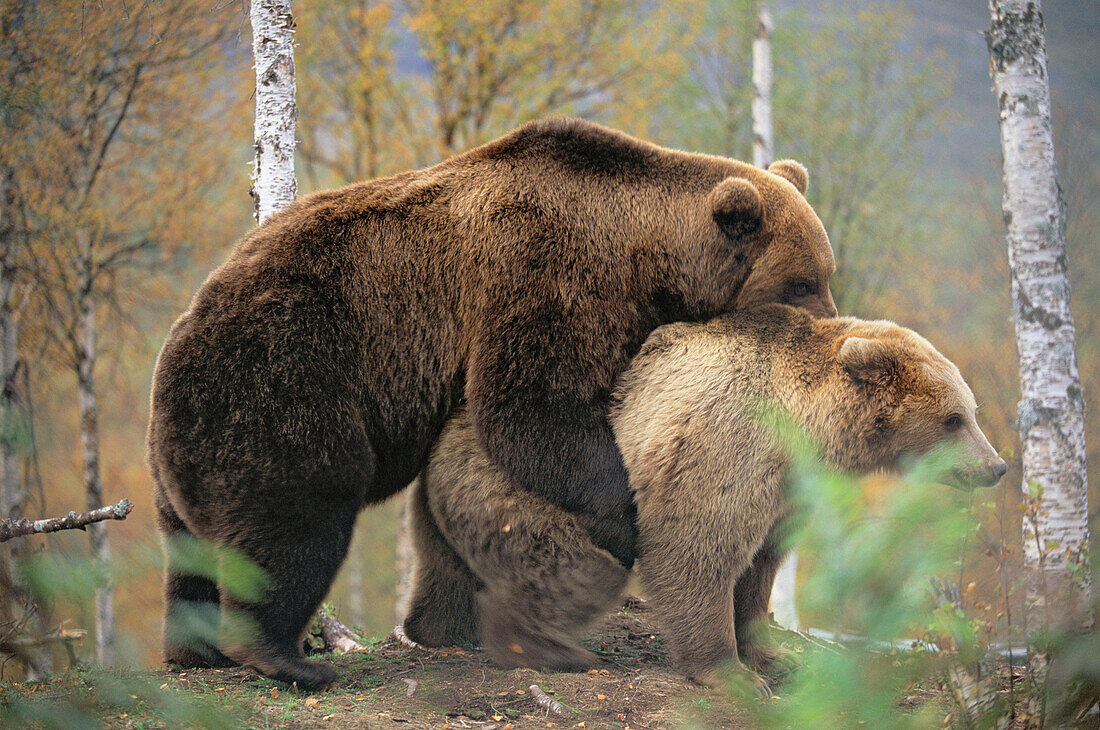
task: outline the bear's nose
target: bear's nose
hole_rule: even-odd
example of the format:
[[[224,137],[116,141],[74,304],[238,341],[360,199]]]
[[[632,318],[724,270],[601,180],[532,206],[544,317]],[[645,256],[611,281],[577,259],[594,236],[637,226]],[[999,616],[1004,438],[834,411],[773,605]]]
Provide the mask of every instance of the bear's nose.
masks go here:
[[[996,463],[992,465],[991,470],[994,476],[995,480],[999,480],[1008,470],[1007,464],[1003,459],[999,459]]]

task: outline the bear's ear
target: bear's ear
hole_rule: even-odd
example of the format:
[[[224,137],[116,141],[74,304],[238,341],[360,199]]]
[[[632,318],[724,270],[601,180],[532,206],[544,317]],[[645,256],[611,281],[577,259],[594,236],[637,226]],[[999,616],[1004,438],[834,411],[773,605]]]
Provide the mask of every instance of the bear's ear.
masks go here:
[[[839,349],[838,358],[841,364],[853,379],[859,382],[889,382],[895,370],[895,362],[886,343],[881,340],[853,336],[845,339]]]
[[[711,191],[709,197],[714,219],[731,237],[736,238],[753,233],[760,227],[764,212],[764,205],[762,197],[756,187],[744,178],[728,177],[716,185]]]
[[[808,188],[808,173],[805,167],[799,163],[793,160],[786,159],[774,162],[768,167],[768,171],[785,179],[792,183],[797,190],[804,196]]]

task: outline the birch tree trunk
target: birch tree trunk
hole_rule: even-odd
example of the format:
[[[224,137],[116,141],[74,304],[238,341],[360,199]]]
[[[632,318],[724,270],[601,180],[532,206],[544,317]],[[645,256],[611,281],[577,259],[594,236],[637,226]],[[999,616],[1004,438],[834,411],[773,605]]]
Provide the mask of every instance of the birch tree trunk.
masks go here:
[[[402,624],[408,609],[412,589],[413,575],[414,553],[408,516],[412,508],[412,488],[406,488],[395,538],[396,545],[395,566],[396,578],[395,593],[395,618],[398,625]]]
[[[772,19],[767,8],[762,6],[759,12],[757,29],[753,44],[753,64],[752,75],[753,165],[765,169],[774,159],[774,139],[771,101],[773,78],[771,51]],[[776,574],[770,601],[774,619],[780,624],[792,629],[799,628],[795,600],[797,564],[797,554],[792,552],[783,562]]]
[[[252,0],[250,10],[256,78],[256,112],[254,130],[254,168],[250,193],[254,199],[256,220],[262,225],[272,214],[294,201],[297,188],[294,167],[296,112],[293,45],[294,25],[290,0]]]
[[[297,116],[293,42],[295,25],[291,9],[291,0],[252,0],[250,9],[256,77],[256,112],[254,128],[254,168],[250,193],[254,200],[256,221],[261,225],[272,215],[293,202],[297,189],[294,166],[295,138]],[[338,626],[343,632],[352,633],[332,617],[328,617],[328,626]]]
[[[15,394],[18,360],[17,344],[18,340],[17,322],[14,310],[15,286],[15,249],[13,224],[11,220],[10,200],[11,170],[4,164],[0,169],[0,385],[3,389],[0,393],[0,498],[0,518],[22,518],[22,496],[17,449],[15,444],[18,405]]]
[[[1023,490],[1031,506],[1024,519],[1024,553],[1028,576],[1028,621],[1033,629],[1061,620],[1082,620],[1076,612],[1091,591],[1087,569],[1080,562],[1089,542],[1083,395],[1077,366],[1066,257],[1064,204],[1056,178],[1056,165],[1052,135],[1043,20],[1039,0],[990,0],[991,26],[986,38],[991,60],[991,73],[999,110],[1004,186],[1003,208],[1011,273],[1011,295],[1016,334],[1022,398],[1019,404],[1017,426],[1023,446]]]
[[[97,355],[95,305],[92,295],[93,287],[91,277],[92,258],[90,233],[85,227],[78,231],[78,245],[83,257],[79,299],[79,338],[76,351],[83,462],[83,478],[85,489],[87,510],[103,508],[104,503],[99,460],[100,454],[98,432],[98,407],[94,373]],[[113,613],[113,586],[109,584],[97,589],[95,596],[96,661],[107,667],[114,662],[115,636]],[[110,565],[110,552],[106,524],[99,522],[87,526],[93,559],[105,568]]]
[[[18,335],[19,321],[16,299],[16,245],[12,206],[12,172],[11,166],[0,164],[0,388],[0,518],[21,519],[24,515],[24,492],[19,463],[18,439],[25,421],[25,414],[20,396],[19,379]],[[0,620],[22,622],[24,631],[34,637],[44,634],[42,616],[33,595],[19,579],[11,568],[16,560],[30,548],[26,538],[15,538],[0,548],[0,578],[8,589],[0,598]],[[28,647],[24,655],[27,679],[37,679],[53,669],[52,657],[48,646]]]
[[[773,30],[773,23],[769,12],[766,7],[761,7],[758,18],[758,25],[753,44],[753,64],[752,77],[753,93],[752,106],[753,132],[753,165],[765,169],[773,160],[773,132],[771,103],[772,81],[771,35]]]
[[[345,564],[347,572],[348,599],[347,608],[348,612],[347,619],[353,626],[362,626],[364,619],[363,595],[364,591],[363,570],[363,561],[360,555],[361,550],[353,540],[352,547],[345,560]]]

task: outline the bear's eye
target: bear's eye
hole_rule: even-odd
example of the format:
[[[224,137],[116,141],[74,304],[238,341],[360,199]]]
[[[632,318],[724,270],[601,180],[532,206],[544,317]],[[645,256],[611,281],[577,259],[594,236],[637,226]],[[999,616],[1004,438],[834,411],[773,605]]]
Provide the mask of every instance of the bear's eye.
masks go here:
[[[810,282],[804,281],[798,281],[793,284],[791,289],[793,296],[801,298],[810,295],[813,291],[813,286]]]
[[[957,414],[952,414],[945,419],[944,424],[945,429],[949,431],[957,431],[962,427],[963,421],[962,416]]]

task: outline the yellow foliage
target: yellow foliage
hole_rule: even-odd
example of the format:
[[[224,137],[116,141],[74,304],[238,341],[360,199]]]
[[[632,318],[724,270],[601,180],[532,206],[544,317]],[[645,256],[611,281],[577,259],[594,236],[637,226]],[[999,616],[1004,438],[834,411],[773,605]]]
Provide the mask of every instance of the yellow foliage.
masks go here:
[[[627,0],[593,3],[559,0],[549,2],[492,0],[472,4],[455,0],[415,0],[402,4],[400,12],[383,0],[344,0],[306,5],[301,6],[299,84],[303,120],[334,121],[304,133],[302,152],[311,184],[325,186],[429,164],[493,138],[531,118],[574,114],[599,119],[631,131],[645,131],[649,120],[647,112],[683,68],[685,53],[702,6],[698,0],[672,0],[642,9]],[[398,20],[416,43],[424,70],[397,68],[393,49],[399,33]]]

